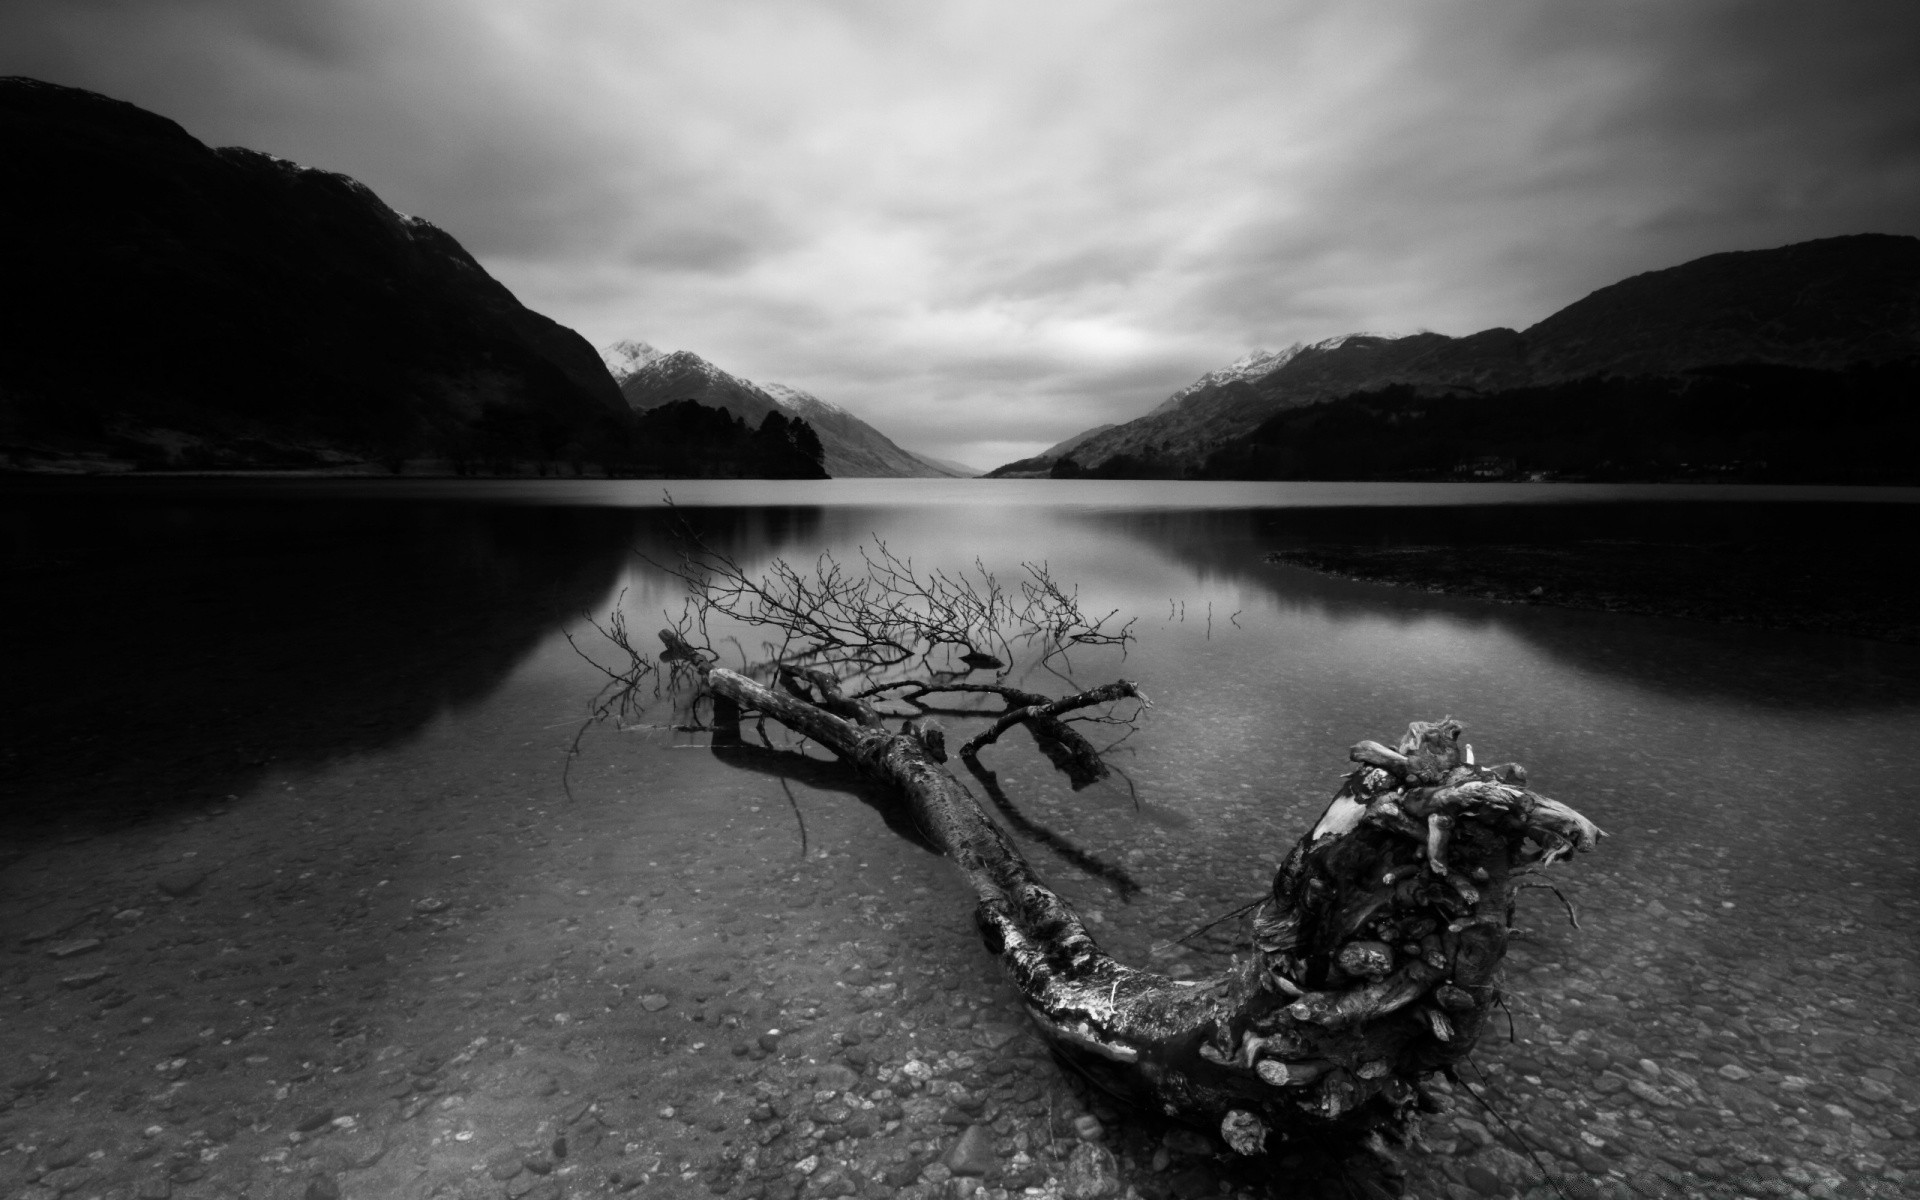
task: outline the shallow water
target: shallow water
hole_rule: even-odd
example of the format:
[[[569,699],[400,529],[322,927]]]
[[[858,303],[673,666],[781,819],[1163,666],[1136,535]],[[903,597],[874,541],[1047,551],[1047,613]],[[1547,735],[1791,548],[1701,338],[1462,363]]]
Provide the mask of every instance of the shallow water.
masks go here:
[[[355,1195],[501,1194],[643,1186],[661,1194],[880,1194],[952,1188],[929,1163],[974,1122],[993,1132],[988,1190],[1058,1185],[1075,1115],[1092,1102],[1128,1183],[1145,1196],[1213,1194],[1215,1167],[1075,1091],[1035,1046],[975,935],[960,882],[831,763],[796,770],[772,755],[716,757],[659,708],[625,729],[589,728],[563,793],[560,771],[597,677],[564,640],[617,602],[648,632],[677,593],[633,548],[667,559],[676,518],[749,564],[853,554],[874,535],[923,566],[1046,564],[1093,608],[1136,618],[1130,651],[1075,655],[1075,681],[1138,680],[1155,706],[1114,758],[1125,777],[1074,794],[1016,737],[986,755],[1024,815],[1127,870],[1144,888],[1131,902],[1029,841],[1029,854],[1122,958],[1198,974],[1222,965],[1230,939],[1171,940],[1252,898],[1345,772],[1344,747],[1447,713],[1464,720],[1481,761],[1521,760],[1538,789],[1580,808],[1613,836],[1558,874],[1581,928],[1544,892],[1529,893],[1509,971],[1514,1031],[1479,1048],[1487,1107],[1463,1090],[1407,1163],[1409,1195],[1544,1194],[1543,1167],[1568,1195],[1907,1195],[1917,1189],[1916,810],[1906,802],[1920,711],[1920,650],[1655,618],[1511,607],[1335,580],[1260,560],[1293,537],[1485,537],[1513,527],[1794,541],[1911,528],[1911,492],[1459,486],[1083,484],[965,481],[672,484],[677,516],[652,483],[199,483],[9,495],[9,746],[0,933],[16,951],[7,981],[0,1182],[102,1188],[168,1175],[175,1195],[267,1194],[325,1176]]]

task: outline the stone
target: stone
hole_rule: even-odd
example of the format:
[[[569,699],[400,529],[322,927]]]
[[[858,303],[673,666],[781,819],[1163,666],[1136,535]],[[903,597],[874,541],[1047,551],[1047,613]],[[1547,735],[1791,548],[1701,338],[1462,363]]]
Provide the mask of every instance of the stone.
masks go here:
[[[183,898],[195,892],[210,874],[204,869],[186,869],[163,875],[157,882],[157,887],[162,893],[175,898]]]
[[[1085,1142],[1096,1142],[1102,1139],[1105,1131],[1099,1119],[1091,1114],[1083,1114],[1073,1119],[1072,1126],[1076,1137]]]
[[[975,1123],[967,1128],[948,1151],[942,1160],[954,1176],[985,1176],[998,1164],[990,1128]]]
[[[1100,1145],[1084,1141],[1074,1147],[1067,1164],[1063,1192],[1064,1200],[1100,1200],[1119,1195],[1122,1189],[1117,1161],[1112,1153]]]
[[[818,1088],[832,1090],[838,1093],[847,1091],[859,1085],[860,1076],[849,1067],[839,1064],[830,1063],[821,1066],[814,1072],[814,1082]]]
[[[1463,1116],[1453,1117],[1453,1123],[1458,1129],[1463,1139],[1476,1148],[1490,1146],[1495,1140],[1490,1130],[1479,1121]]]
[[[1673,1106],[1674,1102],[1647,1083],[1637,1079],[1631,1079],[1626,1082],[1626,1088],[1631,1094],[1649,1104],[1663,1108]]]
[[[1506,1195],[1506,1189],[1497,1176],[1486,1168],[1477,1164],[1469,1164],[1463,1172],[1467,1185],[1481,1196],[1498,1197]]]
[[[311,1177],[304,1191],[304,1200],[340,1200],[342,1193],[338,1182],[332,1175],[322,1174]]]
[[[104,943],[99,938],[85,938],[57,944],[47,950],[48,956],[57,960],[63,960],[100,949]]]
[[[667,1007],[669,1003],[668,999],[663,995],[655,993],[640,996],[640,1004],[647,1012],[657,1012]]]
[[[63,988],[70,990],[80,990],[106,979],[110,973],[106,968],[97,968],[89,971],[62,977],[60,983]]]
[[[487,1165],[487,1172],[490,1178],[503,1182],[510,1180],[521,1173],[523,1166],[520,1153],[510,1149],[492,1156]]]
[[[39,1182],[62,1196],[77,1191],[93,1181],[96,1172],[88,1165],[69,1165],[47,1172]]]
[[[328,1124],[332,1121],[334,1114],[331,1108],[323,1107],[307,1111],[297,1120],[294,1127],[298,1132],[305,1133],[311,1132]]]
[[[1868,1102],[1878,1104],[1894,1099],[1896,1094],[1886,1083],[1872,1077],[1863,1077],[1857,1081],[1853,1089],[1855,1096]]]

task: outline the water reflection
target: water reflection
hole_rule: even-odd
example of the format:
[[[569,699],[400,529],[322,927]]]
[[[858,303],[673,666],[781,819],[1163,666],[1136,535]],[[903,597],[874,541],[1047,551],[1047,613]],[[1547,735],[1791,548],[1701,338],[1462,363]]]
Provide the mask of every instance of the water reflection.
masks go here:
[[[1338,579],[1262,560],[1269,551],[1313,544],[1449,546],[1610,539],[1684,545],[1710,542],[1747,546],[1756,557],[1790,570],[1797,556],[1816,546],[1823,558],[1843,557],[1864,564],[1884,559],[1884,547],[1920,538],[1920,506],[1761,503],[1593,504],[1096,512],[1075,514],[1071,519],[1107,531],[1119,530],[1188,566],[1200,582],[1219,580],[1269,594],[1277,604],[1324,621],[1389,620],[1420,627],[1436,637],[1434,620],[1445,617],[1457,627],[1515,636],[1582,672],[1623,677],[1662,692],[1736,698],[1769,705],[1828,709],[1920,702],[1915,649],[1854,638],[1775,633],[1763,629],[1553,608],[1522,607]],[[1835,577],[1834,590],[1872,584]],[[1713,670],[1698,669],[1702,656],[1715,659]]]
[[[576,510],[287,500],[257,491],[221,502],[159,494],[104,499],[75,491],[37,495],[5,509],[7,677],[3,712],[8,748],[4,821],[15,829],[40,823],[113,822],[244,792],[272,761],[292,766],[394,744],[438,716],[488,695],[557,625],[601,604],[624,565],[635,518],[617,510]]]

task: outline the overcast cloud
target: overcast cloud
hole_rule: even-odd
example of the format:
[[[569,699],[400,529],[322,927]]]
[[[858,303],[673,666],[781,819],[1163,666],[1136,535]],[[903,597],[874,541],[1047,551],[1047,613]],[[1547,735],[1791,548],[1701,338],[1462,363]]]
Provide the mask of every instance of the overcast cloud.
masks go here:
[[[0,11],[0,70],[93,88],[163,113],[211,144],[242,144],[362,178],[392,205],[446,227],[526,302],[602,344],[627,336],[697,352],[740,376],[792,384],[849,407],[909,447],[990,467],[1098,423],[1133,418],[1191,379],[1250,350],[1349,332],[1524,326],[1612,280],[1700,255],[1861,231],[1920,234],[1920,12],[1912,2],[1310,0],[904,4],[894,0],[271,0],[13,0]]]

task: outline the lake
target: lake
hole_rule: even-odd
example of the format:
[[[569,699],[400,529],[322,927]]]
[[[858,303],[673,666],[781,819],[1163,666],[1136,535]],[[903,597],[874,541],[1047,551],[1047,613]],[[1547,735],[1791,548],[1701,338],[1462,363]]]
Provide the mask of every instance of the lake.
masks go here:
[[[1058,1186],[1076,1117],[1095,1116],[1128,1184],[1149,1198],[1251,1188],[1180,1137],[1110,1110],[1045,1058],[972,926],[968,890],[864,785],[824,760],[799,770],[772,754],[715,756],[665,700],[623,725],[580,726],[602,675],[569,644],[612,663],[590,623],[620,606],[644,644],[677,606],[675,523],[758,571],[775,558],[854,560],[873,537],[926,568],[984,566],[1005,581],[1041,561],[1091,609],[1133,618],[1131,646],[1073,656],[1076,685],[1135,679],[1154,705],[1114,754],[1116,777],[1076,794],[1018,737],[985,753],[1023,817],[1138,881],[1130,900],[1026,833],[1021,846],[1121,959],[1197,976],[1224,966],[1236,927],[1175,941],[1254,897],[1339,784],[1352,742],[1395,739],[1410,719],[1460,718],[1481,761],[1522,761],[1536,789],[1579,808],[1612,836],[1555,874],[1580,927],[1547,891],[1525,892],[1502,1018],[1405,1168],[1410,1196],[1548,1195],[1543,1168],[1567,1195],[1909,1195],[1920,1186],[1919,814],[1909,795],[1920,731],[1920,649],[1870,640],[1482,601],[1341,580],[1263,561],[1265,552],[1315,538],[1378,544],[1552,536],[1741,540],[1788,559],[1797,546],[1859,544],[1861,571],[1834,589],[1907,586],[1883,550],[1912,543],[1913,490],[906,480],[820,482],[177,480],[8,483],[5,496],[6,721],[0,1039],[0,1194],[170,1181],[173,1196],[260,1194],[324,1179],[351,1195],[726,1194],[949,1195],[940,1158],[970,1124],[991,1133],[985,1197]]]

